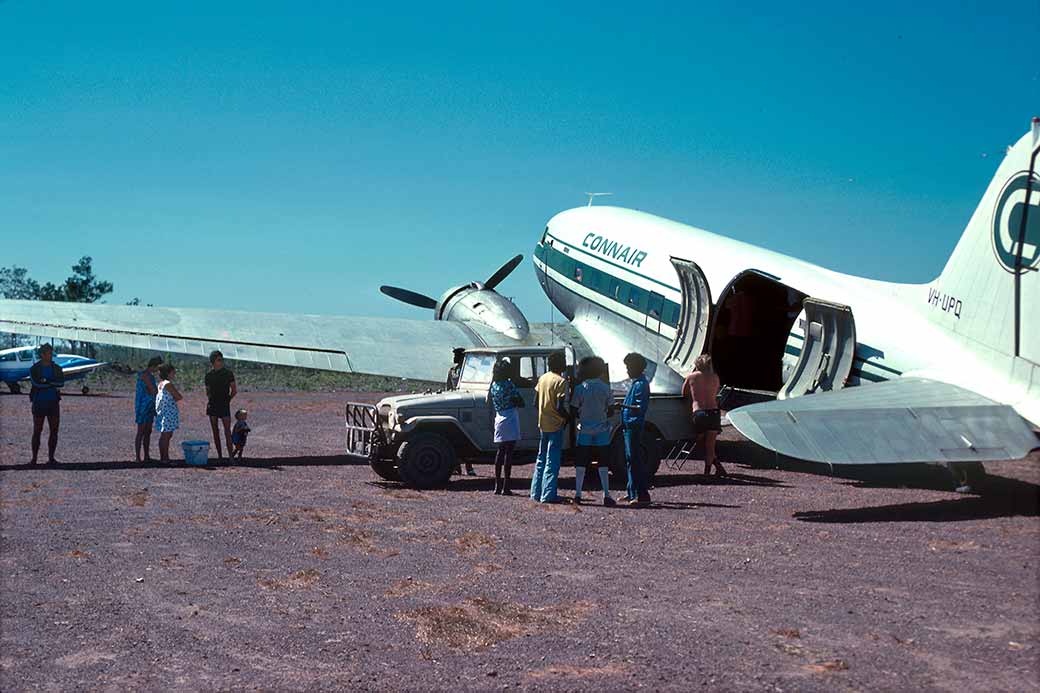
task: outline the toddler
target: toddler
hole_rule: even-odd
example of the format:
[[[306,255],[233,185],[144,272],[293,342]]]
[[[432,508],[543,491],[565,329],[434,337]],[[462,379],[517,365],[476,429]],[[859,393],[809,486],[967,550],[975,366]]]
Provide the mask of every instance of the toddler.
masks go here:
[[[247,422],[248,414],[247,410],[243,409],[239,409],[235,413],[236,422],[233,428],[232,433],[231,440],[234,447],[232,451],[231,458],[237,457],[241,459],[248,435],[251,430]]]

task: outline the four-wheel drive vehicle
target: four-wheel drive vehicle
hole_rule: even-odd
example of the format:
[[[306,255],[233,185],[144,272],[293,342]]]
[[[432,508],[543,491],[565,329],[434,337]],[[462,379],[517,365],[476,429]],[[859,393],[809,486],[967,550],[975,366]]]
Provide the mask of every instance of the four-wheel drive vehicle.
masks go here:
[[[494,410],[486,400],[493,369],[497,360],[509,358],[514,375],[513,380],[526,405],[519,409],[521,434],[514,453],[514,462],[521,463],[534,461],[539,441],[535,387],[538,378],[546,372],[548,355],[554,352],[565,352],[570,376],[574,360],[571,347],[485,347],[467,350],[457,389],[452,390],[386,397],[376,404],[348,403],[346,407],[346,446],[348,455],[365,458],[378,475],[388,480],[399,480],[416,487],[425,488],[446,484],[460,461],[492,462],[496,449],[493,439]],[[693,434],[688,405],[677,395],[652,396],[646,423],[645,454],[652,473],[656,473],[664,446]],[[609,464],[612,475],[625,476],[625,465],[619,414],[615,413],[611,420],[614,426]],[[565,440],[565,463],[574,444],[575,431],[569,425]]]

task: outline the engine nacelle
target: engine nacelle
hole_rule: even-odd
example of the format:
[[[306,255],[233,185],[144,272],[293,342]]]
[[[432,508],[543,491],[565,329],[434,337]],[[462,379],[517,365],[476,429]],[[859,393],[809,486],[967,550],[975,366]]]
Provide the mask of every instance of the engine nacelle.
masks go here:
[[[473,282],[469,284],[449,289],[438,302],[435,314],[436,319],[445,320],[478,322],[512,339],[523,340],[527,338],[530,330],[528,322],[518,307],[510,300],[479,282]]]

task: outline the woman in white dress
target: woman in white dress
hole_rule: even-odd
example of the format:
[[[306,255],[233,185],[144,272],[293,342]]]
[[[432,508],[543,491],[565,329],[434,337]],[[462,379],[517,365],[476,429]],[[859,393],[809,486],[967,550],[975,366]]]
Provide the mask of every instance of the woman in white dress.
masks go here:
[[[173,432],[179,428],[180,423],[178,402],[182,399],[182,395],[172,382],[176,369],[170,364],[164,364],[159,369],[160,381],[155,400],[155,424],[160,434],[159,440],[160,462],[169,462],[169,447]]]
[[[494,407],[495,414],[494,427],[494,441],[497,446],[495,462],[495,495],[514,495],[509,487],[512,455],[515,446],[520,437],[520,428],[518,407],[524,407],[524,401],[511,379],[512,364],[509,359],[503,359],[495,363],[492,382],[487,397],[488,403]]]

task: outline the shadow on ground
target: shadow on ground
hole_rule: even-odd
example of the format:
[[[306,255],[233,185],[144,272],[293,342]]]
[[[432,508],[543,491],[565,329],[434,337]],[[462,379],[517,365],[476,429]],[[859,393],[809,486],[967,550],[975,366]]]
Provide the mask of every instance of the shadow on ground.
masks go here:
[[[916,522],[952,522],[1020,516],[1032,517],[1040,515],[1040,486],[1029,482],[996,476],[988,476],[981,495],[930,502],[908,503],[849,509],[837,509],[796,513],[792,516],[800,521],[827,523]]]
[[[80,471],[170,469],[200,470],[204,471],[232,467],[267,469],[276,470],[288,467],[325,466],[340,466],[367,465],[366,461],[353,458],[343,455],[330,455],[328,456],[311,456],[245,459],[241,460],[210,460],[208,464],[203,466],[188,465],[181,460],[175,460],[167,464],[156,461],[147,462],[119,461],[43,464],[10,464],[0,465],[0,471],[27,471],[31,470],[54,471]]]

